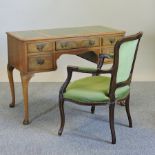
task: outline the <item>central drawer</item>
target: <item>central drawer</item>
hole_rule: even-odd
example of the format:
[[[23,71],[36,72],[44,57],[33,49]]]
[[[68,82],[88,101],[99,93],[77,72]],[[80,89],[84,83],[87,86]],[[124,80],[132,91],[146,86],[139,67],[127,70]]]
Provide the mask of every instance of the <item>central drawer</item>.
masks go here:
[[[56,48],[57,52],[59,50],[67,50],[72,49],[83,48],[87,48],[100,46],[100,38],[98,37],[86,37],[88,38],[84,38],[76,39],[75,38],[69,39],[65,39],[56,41]]]
[[[102,45],[107,46],[114,46],[117,41],[123,37],[123,35],[105,35],[104,37],[103,35],[102,41]]]
[[[48,54],[44,55],[30,56],[28,58],[28,67],[29,71],[39,71],[51,69],[53,68],[53,58],[52,54]]]

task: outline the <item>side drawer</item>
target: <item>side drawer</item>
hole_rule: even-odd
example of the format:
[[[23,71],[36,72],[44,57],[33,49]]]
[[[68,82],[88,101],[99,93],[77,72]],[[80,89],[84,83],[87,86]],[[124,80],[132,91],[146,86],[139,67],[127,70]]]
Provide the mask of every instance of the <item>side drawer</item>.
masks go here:
[[[57,52],[59,50],[66,50],[80,48],[87,48],[100,46],[100,38],[98,37],[88,37],[86,38],[78,39],[72,38],[74,39],[65,39],[56,41],[56,48]]]
[[[28,67],[29,71],[39,71],[51,69],[53,68],[53,58],[52,54],[48,54],[44,55],[30,56],[28,58]]]
[[[106,35],[102,37],[102,45],[107,46],[114,46],[117,41],[118,40],[122,38],[124,36],[122,35]]]
[[[27,45],[28,51],[29,53],[38,52],[48,52],[53,50],[54,48],[54,42],[50,41],[52,42],[48,41],[46,42],[38,42],[28,43]]]

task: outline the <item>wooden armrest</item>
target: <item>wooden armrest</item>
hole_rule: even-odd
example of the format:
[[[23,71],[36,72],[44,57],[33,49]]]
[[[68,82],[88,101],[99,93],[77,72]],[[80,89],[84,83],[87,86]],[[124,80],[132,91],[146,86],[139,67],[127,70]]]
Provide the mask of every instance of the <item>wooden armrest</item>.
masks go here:
[[[95,73],[99,70],[96,68],[85,67],[77,66],[67,66],[67,70],[70,71],[74,72],[72,71],[76,72],[87,73],[92,73],[90,74]]]
[[[107,73],[111,73],[112,71],[112,67],[111,69],[103,70],[102,70],[98,68],[83,67],[77,66],[67,66],[67,70],[68,72],[72,72],[75,71],[73,72],[87,73],[94,74],[92,73],[102,74]]]
[[[99,54],[99,60],[97,66],[98,69],[101,69],[104,63],[104,61],[105,59],[109,59],[113,58],[113,55],[109,54]]]

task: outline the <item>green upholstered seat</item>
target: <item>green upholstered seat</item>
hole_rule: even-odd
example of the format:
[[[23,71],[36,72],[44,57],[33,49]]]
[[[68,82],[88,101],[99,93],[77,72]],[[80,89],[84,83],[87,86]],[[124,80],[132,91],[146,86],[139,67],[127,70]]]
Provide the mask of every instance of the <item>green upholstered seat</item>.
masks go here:
[[[108,93],[109,95],[110,82],[111,78],[110,77],[102,76],[91,76],[93,77],[88,77],[77,80],[69,84],[67,88],[65,93],[63,94],[65,99],[68,99],[73,100],[78,102],[97,103],[102,103],[102,105],[104,101],[105,105],[109,100]],[[117,100],[120,100],[126,97],[129,93],[129,86],[125,86],[125,87],[118,88],[115,93],[115,96]]]

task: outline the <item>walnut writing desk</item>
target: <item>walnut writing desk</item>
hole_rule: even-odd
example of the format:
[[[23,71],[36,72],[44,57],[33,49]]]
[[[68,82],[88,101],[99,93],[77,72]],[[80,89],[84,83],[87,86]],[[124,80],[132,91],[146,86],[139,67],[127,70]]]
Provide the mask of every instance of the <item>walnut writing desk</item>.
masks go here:
[[[29,31],[25,31],[7,32],[8,44],[8,76],[10,84],[12,98],[12,102],[9,107],[15,107],[15,94],[13,76],[13,69],[15,68],[20,71],[21,78],[23,91],[24,103],[24,119],[23,124],[29,124],[28,99],[28,85],[29,81],[35,72],[36,73],[48,71],[53,71],[57,69],[57,59],[63,54],[74,54],[89,61],[97,63],[99,53],[113,53],[114,44],[117,40],[121,38],[125,35],[125,31],[116,30],[111,28],[100,26],[87,26],[89,27],[66,28],[38,30]],[[110,63],[113,61],[106,61],[106,63]]]

